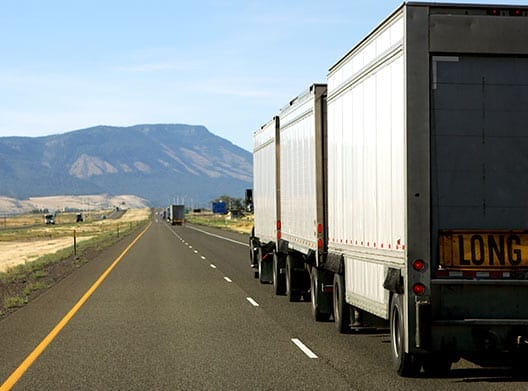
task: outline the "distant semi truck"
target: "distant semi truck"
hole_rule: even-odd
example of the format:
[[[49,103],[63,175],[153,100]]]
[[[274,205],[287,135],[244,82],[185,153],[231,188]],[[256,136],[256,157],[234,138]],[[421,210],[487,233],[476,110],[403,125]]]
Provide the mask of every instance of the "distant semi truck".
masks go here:
[[[329,69],[326,91],[316,86],[297,98],[254,134],[254,230],[250,240],[250,256],[261,282],[274,284],[276,294],[286,293],[290,300],[310,299],[315,320],[334,318],[338,331],[345,332],[376,326],[380,321],[390,328],[390,343],[394,369],[402,376],[416,376],[421,369],[432,375],[445,373],[462,356],[479,363],[525,365],[528,357],[528,173],[528,109],[528,7],[496,6],[406,2]]]
[[[185,219],[185,209],[184,205],[170,205],[169,210],[169,220],[172,226],[173,225],[181,225],[184,223]]]

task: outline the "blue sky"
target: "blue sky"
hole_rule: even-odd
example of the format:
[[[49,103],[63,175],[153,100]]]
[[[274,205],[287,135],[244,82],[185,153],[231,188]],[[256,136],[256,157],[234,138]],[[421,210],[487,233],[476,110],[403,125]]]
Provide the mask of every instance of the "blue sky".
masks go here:
[[[147,123],[182,123],[206,126],[210,131],[248,150],[252,150],[252,133],[289,101],[315,82],[324,82],[327,70],[357,42],[400,5],[402,1],[312,0],[233,0],[171,1],[167,0],[115,1],[1,0],[0,8],[0,136],[38,136],[59,133],[99,125],[124,126]],[[510,0],[508,4],[522,4],[527,2]]]

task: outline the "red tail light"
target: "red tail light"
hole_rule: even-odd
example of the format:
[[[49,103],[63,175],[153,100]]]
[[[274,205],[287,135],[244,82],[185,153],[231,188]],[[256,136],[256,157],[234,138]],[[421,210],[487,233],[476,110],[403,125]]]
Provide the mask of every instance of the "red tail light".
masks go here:
[[[412,265],[415,271],[420,271],[424,270],[425,266],[425,262],[423,260],[419,259],[415,260],[414,260]]]
[[[413,289],[412,287],[414,293],[419,296],[424,294],[425,292],[425,287],[424,285],[420,283],[417,283],[413,285]]]

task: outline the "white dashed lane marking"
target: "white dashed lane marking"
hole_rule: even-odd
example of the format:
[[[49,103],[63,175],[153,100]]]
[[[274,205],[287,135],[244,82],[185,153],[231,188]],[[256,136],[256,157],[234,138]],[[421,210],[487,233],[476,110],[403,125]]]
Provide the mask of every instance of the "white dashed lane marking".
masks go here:
[[[252,305],[256,307],[260,306],[259,305],[253,298],[249,297],[246,298],[248,302]]]
[[[309,358],[314,359],[319,357],[314,353],[305,345],[298,339],[296,338],[292,338],[291,341],[302,351],[303,351]]]

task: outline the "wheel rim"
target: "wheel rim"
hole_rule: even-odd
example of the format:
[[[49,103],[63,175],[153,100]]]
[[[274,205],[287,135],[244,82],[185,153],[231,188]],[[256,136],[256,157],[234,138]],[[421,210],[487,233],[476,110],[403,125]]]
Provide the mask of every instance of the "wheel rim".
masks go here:
[[[258,265],[259,279],[263,280],[262,279],[262,257],[260,252],[259,251],[258,261],[257,259]]]
[[[338,321],[341,319],[340,299],[340,295],[341,295],[339,284],[336,282],[334,285],[334,312],[335,320]]]
[[[400,326],[400,316],[398,308],[394,306],[392,317],[391,316],[392,321],[392,325],[391,329],[392,335],[392,345],[393,351],[396,357],[399,358],[401,354],[402,343],[401,339]]]
[[[311,296],[312,306],[315,311],[317,308],[316,296],[317,282],[317,275],[315,274],[313,274],[311,280]],[[312,271],[312,273],[316,273],[316,271]]]
[[[286,272],[286,291],[289,296],[291,292],[290,279],[290,261],[291,260],[287,259]]]

